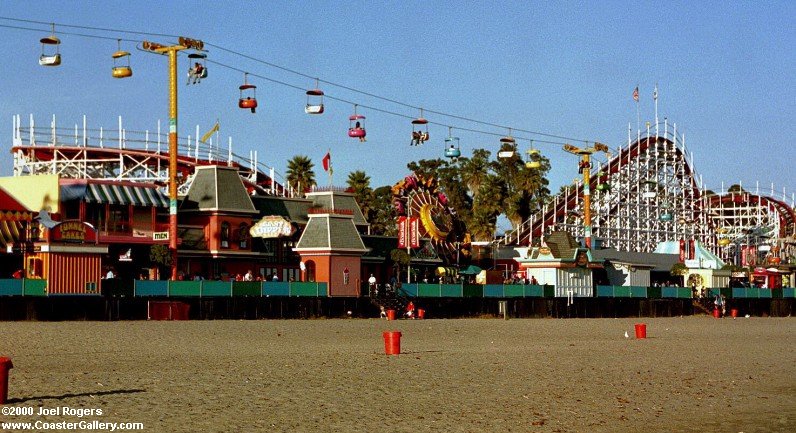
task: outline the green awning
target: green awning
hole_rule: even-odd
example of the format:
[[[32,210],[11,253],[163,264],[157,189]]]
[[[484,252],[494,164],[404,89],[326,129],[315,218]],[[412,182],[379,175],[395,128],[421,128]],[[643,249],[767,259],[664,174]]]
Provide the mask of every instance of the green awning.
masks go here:
[[[482,270],[480,267],[473,265],[469,265],[468,267],[463,269],[459,271],[460,274],[469,275],[475,275],[479,274]]]

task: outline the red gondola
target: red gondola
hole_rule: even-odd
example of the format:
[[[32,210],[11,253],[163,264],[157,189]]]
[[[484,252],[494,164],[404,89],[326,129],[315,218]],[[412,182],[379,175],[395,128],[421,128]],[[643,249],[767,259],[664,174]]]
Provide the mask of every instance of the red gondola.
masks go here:
[[[248,73],[244,73],[244,85],[239,86],[240,94],[239,103],[239,107],[243,109],[250,109],[252,113],[255,113],[258,105],[256,97],[256,86],[252,84],[248,84],[247,79]]]
[[[366,131],[364,122],[366,116],[357,114],[355,104],[354,110],[354,114],[349,117],[349,125],[348,136],[352,138],[358,138],[362,142],[366,142]]]

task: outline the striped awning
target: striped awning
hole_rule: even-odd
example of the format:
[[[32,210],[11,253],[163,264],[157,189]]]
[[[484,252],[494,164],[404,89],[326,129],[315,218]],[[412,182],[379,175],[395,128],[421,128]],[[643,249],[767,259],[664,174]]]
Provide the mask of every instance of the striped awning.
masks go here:
[[[168,208],[169,206],[169,201],[167,197],[157,189],[153,188],[106,184],[88,184],[86,190],[85,198],[87,203],[101,203],[127,205],[142,206],[146,207],[150,206]]]

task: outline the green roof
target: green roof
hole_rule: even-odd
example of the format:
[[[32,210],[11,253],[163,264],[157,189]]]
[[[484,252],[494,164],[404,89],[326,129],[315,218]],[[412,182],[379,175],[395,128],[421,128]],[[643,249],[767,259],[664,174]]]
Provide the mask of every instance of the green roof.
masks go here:
[[[304,199],[287,198],[272,196],[252,196],[251,199],[256,209],[259,210],[261,216],[281,216],[297,224],[306,225],[308,221],[307,213],[309,208],[313,205],[312,201]]]
[[[196,167],[193,180],[187,194],[183,200],[180,209],[182,211],[198,210],[203,211],[211,210],[253,213],[257,213],[252,201],[235,168],[222,166],[205,166],[203,167]]]
[[[579,247],[578,243],[569,232],[560,231],[553,232],[545,238],[545,242],[550,249],[553,257],[559,259],[573,259]]]
[[[314,206],[319,208],[335,210],[338,211],[343,210],[352,212],[354,223],[358,226],[368,225],[369,224],[366,220],[357,202],[353,193],[337,191],[320,191],[318,192],[311,192],[306,194],[307,198],[313,200]]]
[[[367,250],[354,224],[351,216],[347,215],[325,214],[314,214],[309,216],[309,220],[294,250],[312,249],[331,250],[341,250],[365,253]]]

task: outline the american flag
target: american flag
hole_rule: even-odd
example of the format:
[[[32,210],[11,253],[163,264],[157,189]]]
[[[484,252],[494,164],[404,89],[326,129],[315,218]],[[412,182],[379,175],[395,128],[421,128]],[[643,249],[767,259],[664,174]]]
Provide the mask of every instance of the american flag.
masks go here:
[[[634,89],[633,93],[633,97],[634,101],[638,102],[639,100],[639,90],[638,86]]]

